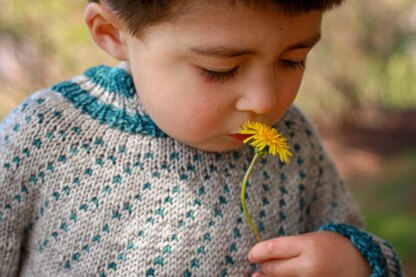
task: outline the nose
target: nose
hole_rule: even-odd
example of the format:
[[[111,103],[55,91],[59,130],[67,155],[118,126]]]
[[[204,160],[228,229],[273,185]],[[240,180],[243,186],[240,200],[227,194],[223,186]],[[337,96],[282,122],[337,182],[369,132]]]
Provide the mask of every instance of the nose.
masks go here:
[[[276,106],[277,94],[277,88],[275,74],[273,70],[265,70],[255,75],[254,74],[251,78],[247,78],[244,86],[235,104],[236,109],[239,111],[251,112],[255,114],[262,115],[267,114],[274,110]]]

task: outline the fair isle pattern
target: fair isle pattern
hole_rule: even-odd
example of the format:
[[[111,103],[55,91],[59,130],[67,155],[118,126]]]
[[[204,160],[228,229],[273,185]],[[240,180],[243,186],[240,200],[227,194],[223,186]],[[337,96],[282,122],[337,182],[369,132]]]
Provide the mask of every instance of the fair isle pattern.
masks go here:
[[[240,197],[240,184],[253,153],[249,147],[226,153],[208,153],[189,147],[171,139],[160,130],[143,110],[134,88],[131,76],[121,69],[98,66],[75,78],[34,94],[13,111],[0,125],[0,276],[14,276],[18,272],[23,276],[248,276],[258,267],[248,262],[247,255],[255,240],[241,210]],[[352,224],[362,226],[356,207],[333,165],[322,148],[313,127],[296,108],[292,107],[276,126],[288,140],[294,155],[289,165],[282,164],[274,157],[268,156],[255,166],[247,188],[247,204],[263,239],[314,231],[331,222]],[[360,230],[369,239],[368,243],[378,243],[374,255],[385,258],[389,276],[401,276],[400,262],[389,244]]]

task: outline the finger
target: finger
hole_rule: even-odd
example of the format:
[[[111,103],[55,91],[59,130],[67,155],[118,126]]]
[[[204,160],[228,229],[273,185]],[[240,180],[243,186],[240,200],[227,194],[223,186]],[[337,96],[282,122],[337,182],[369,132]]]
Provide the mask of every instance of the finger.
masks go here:
[[[265,275],[260,272],[258,272],[254,273],[251,277],[269,277]]]
[[[288,236],[286,237],[282,237],[276,238],[258,243],[253,247],[249,253],[249,260],[254,263],[260,263],[268,260],[275,259],[283,259],[292,258],[300,255],[301,251],[301,247],[299,239],[296,239],[296,235],[292,237]]]
[[[260,267],[261,271],[263,275],[261,276],[274,277],[278,277],[283,276],[287,277],[296,276],[300,276],[297,268],[295,259],[283,259],[279,260],[273,260],[267,261],[261,264]]]

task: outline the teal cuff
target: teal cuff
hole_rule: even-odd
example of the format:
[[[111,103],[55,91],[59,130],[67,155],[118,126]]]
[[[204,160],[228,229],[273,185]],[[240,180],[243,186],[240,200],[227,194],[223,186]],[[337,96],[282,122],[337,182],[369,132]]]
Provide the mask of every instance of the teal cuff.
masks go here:
[[[380,247],[373,239],[368,233],[362,231],[355,227],[351,225],[330,223],[321,227],[320,230],[329,231],[335,232],[340,234],[349,238],[353,244],[359,251],[363,257],[367,260],[370,266],[372,271],[370,277],[380,277],[389,276],[387,269],[387,262],[385,256],[384,256]]]

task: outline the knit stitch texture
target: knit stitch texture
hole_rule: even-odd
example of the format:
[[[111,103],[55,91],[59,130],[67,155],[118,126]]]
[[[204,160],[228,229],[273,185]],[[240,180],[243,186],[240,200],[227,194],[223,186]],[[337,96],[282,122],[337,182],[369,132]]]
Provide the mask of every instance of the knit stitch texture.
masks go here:
[[[241,181],[253,155],[253,150],[247,146],[225,153],[209,153],[182,144],[163,133],[145,112],[136,93],[131,76],[120,68],[97,66],[70,80],[35,93],[10,113],[0,125],[0,276],[248,276],[258,268],[247,260],[247,253],[255,243],[255,239],[243,215],[240,200]],[[247,205],[263,239],[315,231],[325,224],[350,224],[362,229],[363,224],[354,202],[321,144],[313,126],[296,107],[292,107],[275,126],[287,139],[294,156],[288,165],[280,163],[276,157],[268,156],[257,163],[251,175],[247,189]],[[367,252],[372,251],[386,263],[380,263],[385,276],[401,276],[400,264],[392,246],[360,229],[366,235],[360,237],[360,245],[370,244],[377,247],[365,248]]]

